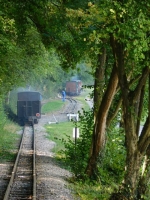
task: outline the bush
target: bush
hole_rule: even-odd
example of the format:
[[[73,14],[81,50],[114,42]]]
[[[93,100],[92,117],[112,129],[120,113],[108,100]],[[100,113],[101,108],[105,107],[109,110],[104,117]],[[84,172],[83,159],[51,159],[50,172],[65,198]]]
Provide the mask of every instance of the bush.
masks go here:
[[[114,126],[113,128],[111,127],[107,133],[107,138],[105,148],[103,154],[103,155],[100,159],[98,169],[101,181],[104,184],[110,184],[110,182],[114,182],[117,184],[119,184],[122,180],[124,176],[125,168],[124,170],[126,154],[125,143],[125,138],[123,130]]]
[[[79,128],[80,132],[80,137],[75,140],[77,141],[73,141],[71,137],[67,136],[68,138],[68,140],[67,141],[63,141],[65,146],[65,150],[62,152],[65,154],[65,158],[66,164],[70,166],[71,170],[75,175],[77,177],[82,177],[86,175],[84,174],[87,164],[89,156],[89,152],[91,144],[92,135],[94,122],[93,121],[93,111],[84,111],[83,109],[83,116],[79,111],[79,117],[80,121],[78,122],[73,122],[75,123],[75,127]]]

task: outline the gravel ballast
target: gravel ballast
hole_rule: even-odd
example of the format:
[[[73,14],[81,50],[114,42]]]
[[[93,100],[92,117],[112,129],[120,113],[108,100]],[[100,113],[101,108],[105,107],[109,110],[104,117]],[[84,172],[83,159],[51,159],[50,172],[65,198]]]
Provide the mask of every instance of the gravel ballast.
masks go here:
[[[58,124],[60,122],[67,121],[68,119],[67,115],[62,113],[61,111],[48,115],[43,115],[37,125],[35,125],[36,139],[36,151],[37,159],[36,163],[37,177],[37,200],[79,200],[79,199],[69,187],[69,185],[67,179],[68,179],[73,176],[70,172],[60,167],[56,161],[52,150],[55,146],[54,142],[47,139],[47,134],[44,125],[57,120]],[[78,104],[77,111],[79,110],[81,105]]]
[[[41,199],[47,200],[51,200],[49,199],[56,200],[71,200],[75,199],[71,193],[71,191],[68,187],[68,183],[67,183],[66,179],[72,176],[71,173],[57,165],[57,163],[54,157],[54,153],[52,151],[53,147],[54,149],[55,143],[52,141],[50,141],[46,138],[47,134],[45,130],[41,125],[41,121],[39,124],[35,126],[36,138],[36,159],[37,183],[37,200],[43,200]]]

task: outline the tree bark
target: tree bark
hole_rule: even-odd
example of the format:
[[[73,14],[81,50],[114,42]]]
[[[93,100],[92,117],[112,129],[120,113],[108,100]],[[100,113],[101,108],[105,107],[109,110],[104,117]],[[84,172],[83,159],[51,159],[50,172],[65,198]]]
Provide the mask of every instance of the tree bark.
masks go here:
[[[106,48],[102,48],[102,53],[100,54],[98,54],[98,61],[97,66],[95,71],[95,75],[94,92],[94,115],[95,117],[98,111],[99,106],[102,100],[103,92],[104,85],[105,81],[105,71],[106,55]]]
[[[101,150],[103,149],[105,141],[105,137],[106,121],[109,109],[113,99],[118,83],[118,78],[116,70],[116,65],[114,64],[109,83],[106,91],[104,95],[98,111],[95,122],[95,126],[93,131],[92,144],[91,148],[89,161],[86,170],[86,174],[90,177],[95,177],[96,173],[97,165],[97,160],[99,156]]]
[[[142,174],[141,174],[138,186],[138,191],[137,189],[138,195],[137,194],[138,200],[143,200],[145,199],[144,196],[148,197],[146,198],[150,197],[150,192],[148,187],[147,186],[150,181],[150,146],[149,146],[146,153],[143,164],[142,169]]]

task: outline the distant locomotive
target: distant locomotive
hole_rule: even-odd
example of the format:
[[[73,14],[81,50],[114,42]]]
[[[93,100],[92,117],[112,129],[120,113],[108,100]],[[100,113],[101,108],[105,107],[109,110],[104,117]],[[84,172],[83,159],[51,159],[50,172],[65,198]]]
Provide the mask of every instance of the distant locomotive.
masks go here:
[[[38,123],[38,121],[41,117],[41,94],[39,92],[25,91],[23,92],[18,92],[17,107],[17,113],[19,124],[24,125],[26,121],[27,122]]]
[[[66,94],[70,96],[79,95],[81,92],[82,88],[82,84],[81,80],[77,80],[73,81],[67,81],[66,84]]]

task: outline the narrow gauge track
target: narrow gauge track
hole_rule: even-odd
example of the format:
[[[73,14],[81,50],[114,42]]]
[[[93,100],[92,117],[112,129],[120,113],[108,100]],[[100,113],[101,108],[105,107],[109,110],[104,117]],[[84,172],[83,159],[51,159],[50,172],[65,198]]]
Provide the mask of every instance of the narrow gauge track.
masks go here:
[[[73,114],[77,112],[77,102],[74,98],[68,97],[65,99],[68,100],[69,103],[68,104],[63,111],[62,114]]]
[[[35,167],[35,141],[34,126],[25,125],[24,128],[21,141],[20,148],[18,152],[12,173],[12,175],[8,186],[4,197],[4,200],[19,200],[36,199],[36,186]]]

